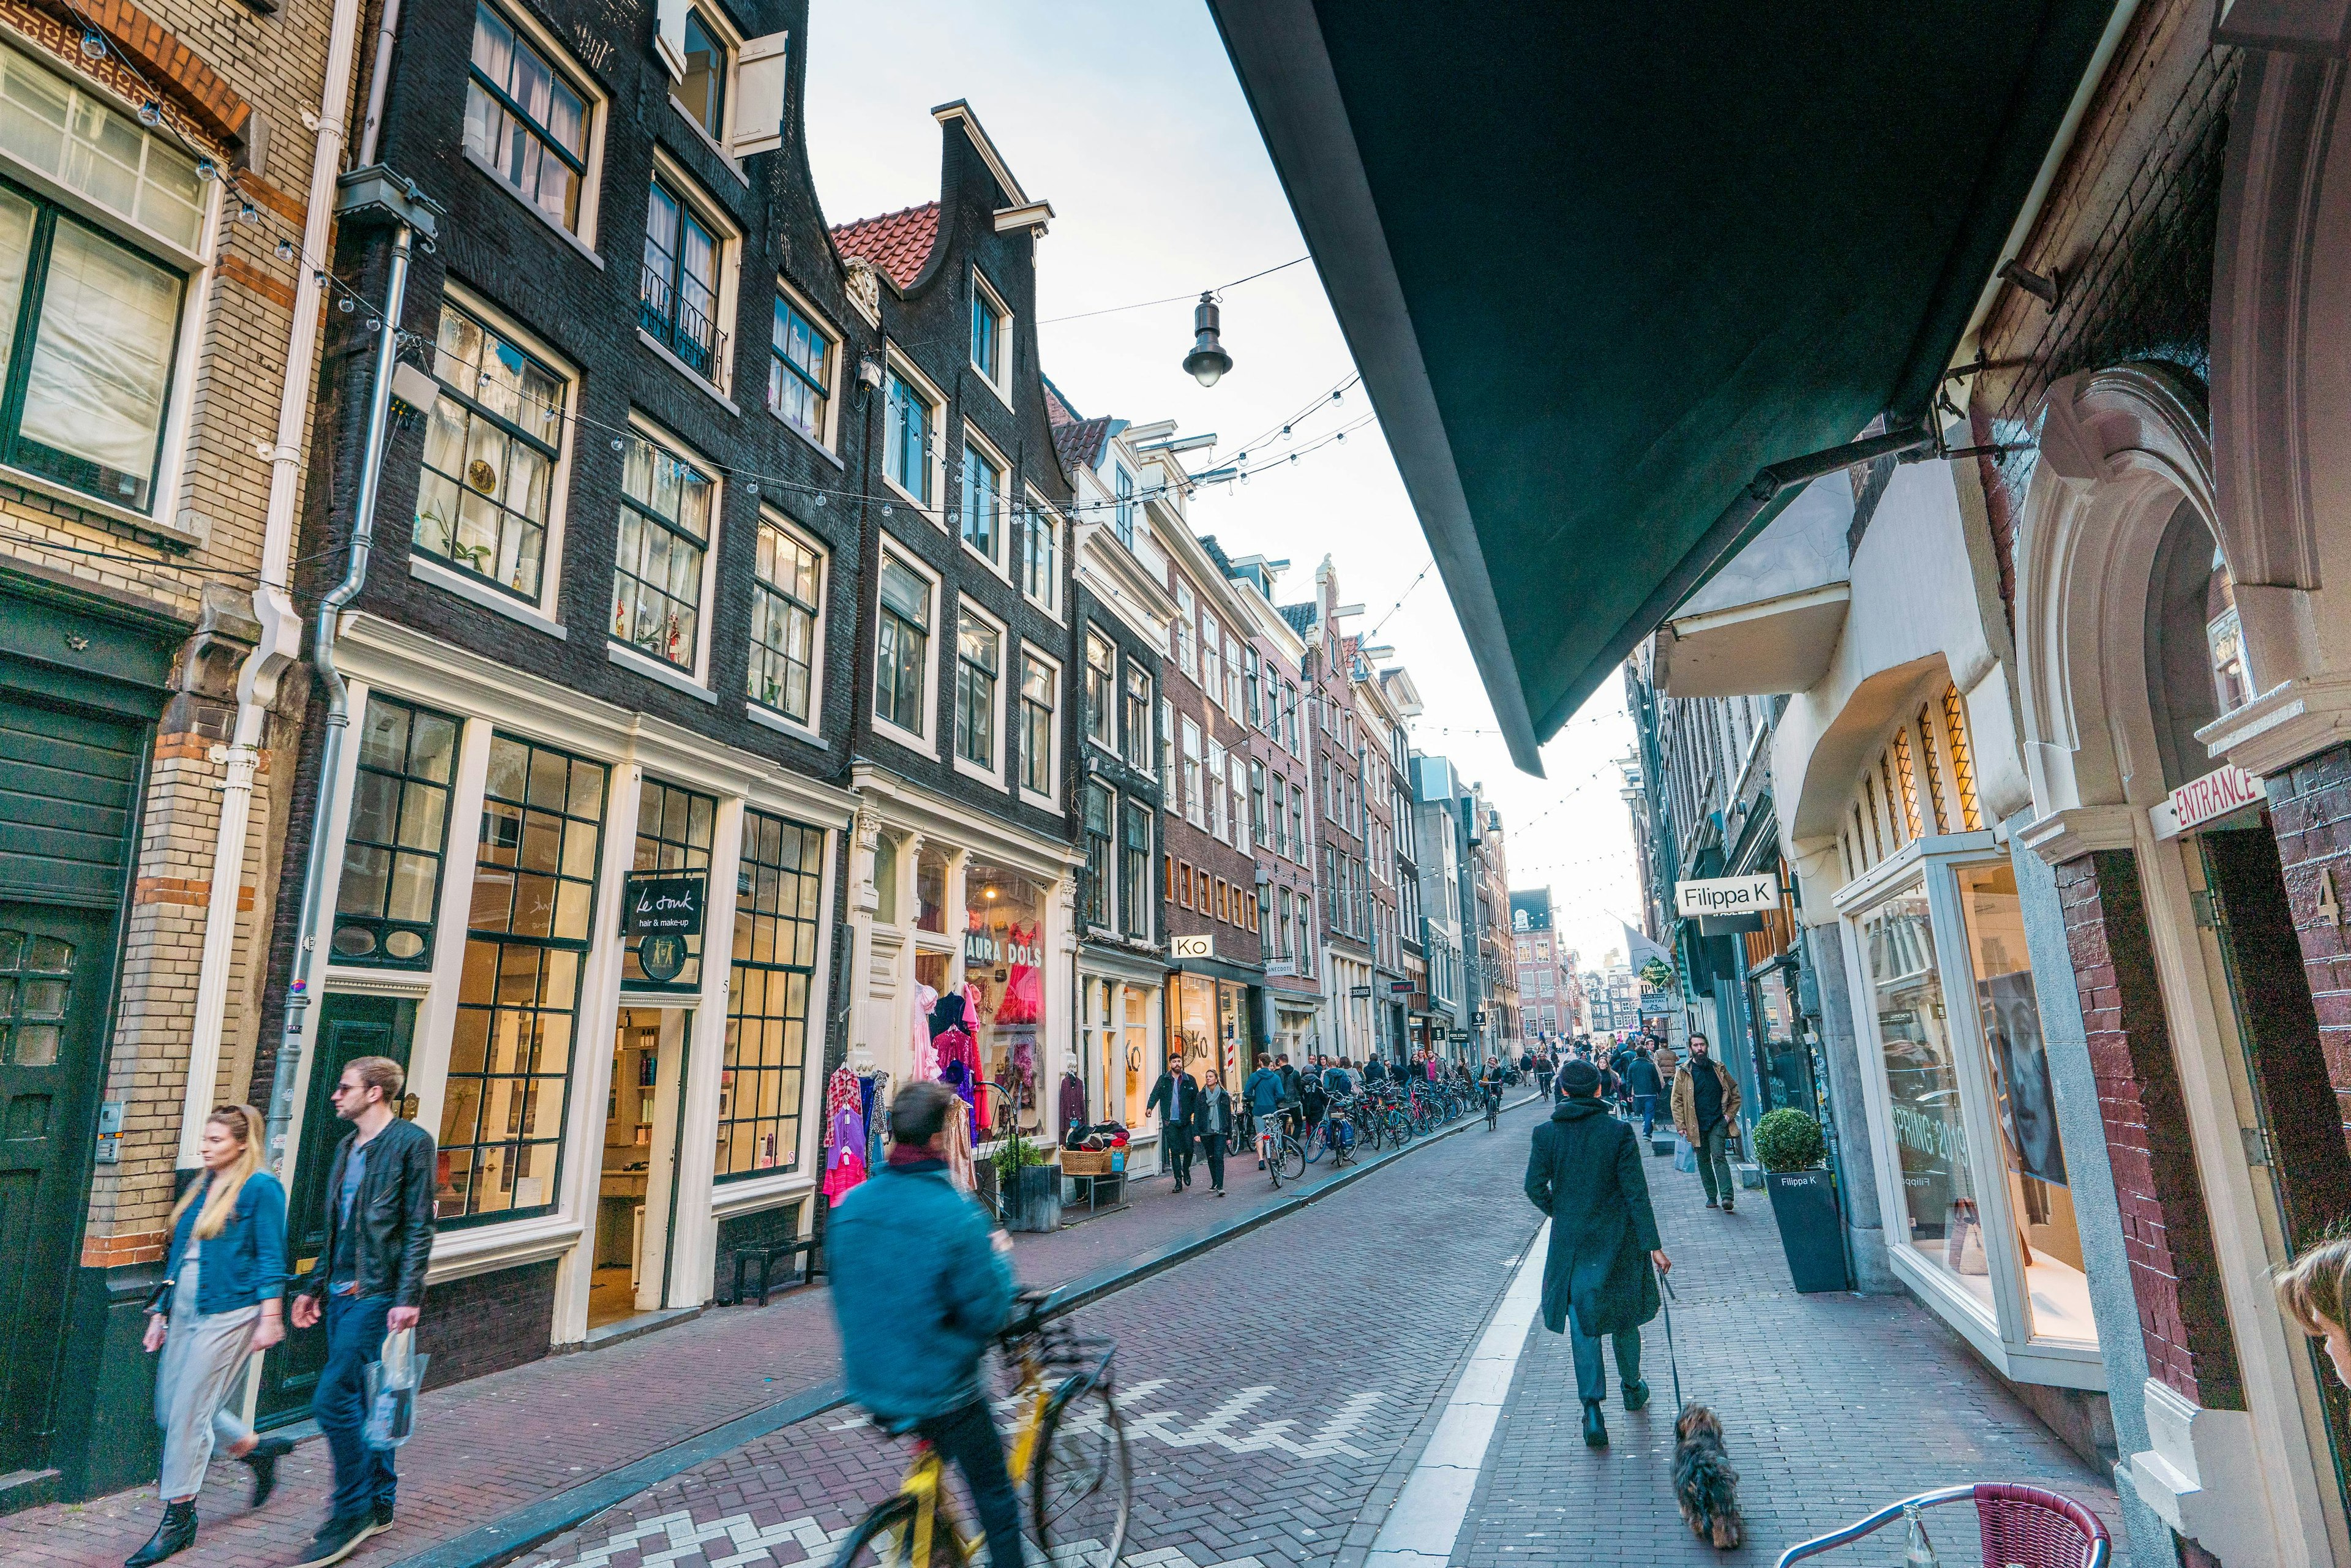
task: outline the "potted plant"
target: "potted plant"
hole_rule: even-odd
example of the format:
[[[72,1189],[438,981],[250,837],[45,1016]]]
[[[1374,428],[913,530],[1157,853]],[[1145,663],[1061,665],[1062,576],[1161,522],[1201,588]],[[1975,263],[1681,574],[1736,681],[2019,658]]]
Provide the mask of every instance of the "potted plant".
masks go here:
[[[1753,1142],[1757,1161],[1761,1166],[1795,1290],[1800,1292],[1842,1291],[1849,1286],[1834,1178],[1825,1167],[1825,1143],[1818,1122],[1800,1110],[1784,1108],[1767,1113],[1755,1126]]]
[[[1028,1139],[1017,1123],[993,1155],[997,1190],[1001,1196],[1006,1228],[1017,1231],[1054,1231],[1061,1227],[1060,1172],[1048,1164],[1048,1151]]]

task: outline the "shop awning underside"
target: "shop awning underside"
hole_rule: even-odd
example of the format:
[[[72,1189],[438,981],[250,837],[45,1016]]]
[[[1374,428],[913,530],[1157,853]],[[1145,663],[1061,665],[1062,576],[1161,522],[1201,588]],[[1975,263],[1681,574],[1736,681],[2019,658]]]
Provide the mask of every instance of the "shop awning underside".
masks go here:
[[[1847,443],[1881,413],[1899,423],[1924,415],[2114,16],[2114,0],[1978,0],[1867,5],[1705,0],[1636,7],[1556,0],[1210,0],[1520,766],[1539,772],[1535,751],[1735,543],[1719,527],[1761,467]],[[1230,344],[1247,364],[1246,315],[1228,312]]]

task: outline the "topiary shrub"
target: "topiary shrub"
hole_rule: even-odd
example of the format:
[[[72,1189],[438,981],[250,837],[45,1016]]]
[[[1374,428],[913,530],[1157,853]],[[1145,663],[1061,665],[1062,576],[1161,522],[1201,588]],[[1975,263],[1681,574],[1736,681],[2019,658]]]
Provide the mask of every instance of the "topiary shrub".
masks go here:
[[[1820,1167],[1825,1161],[1825,1143],[1818,1123],[1803,1112],[1792,1108],[1783,1108],[1768,1113],[1756,1124],[1753,1139],[1757,1161],[1767,1172],[1782,1173]]]

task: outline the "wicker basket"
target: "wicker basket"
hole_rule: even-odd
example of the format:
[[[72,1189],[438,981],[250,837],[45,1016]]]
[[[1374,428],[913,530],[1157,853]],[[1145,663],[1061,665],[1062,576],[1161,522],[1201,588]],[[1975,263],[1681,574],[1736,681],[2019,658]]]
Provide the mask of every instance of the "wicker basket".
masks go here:
[[[1113,1153],[1107,1150],[1094,1151],[1077,1149],[1066,1149],[1061,1152],[1061,1162],[1062,1175],[1069,1176],[1103,1176],[1113,1174]]]

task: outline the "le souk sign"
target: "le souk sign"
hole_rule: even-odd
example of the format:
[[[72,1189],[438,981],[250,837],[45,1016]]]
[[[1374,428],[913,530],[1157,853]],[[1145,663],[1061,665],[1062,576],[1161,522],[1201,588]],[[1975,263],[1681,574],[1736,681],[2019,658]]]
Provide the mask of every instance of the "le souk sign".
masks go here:
[[[2150,809],[2150,819],[2158,837],[2167,839],[2216,819],[2263,802],[2266,797],[2261,778],[2235,765],[2226,765],[2173,789],[2166,801]]]

